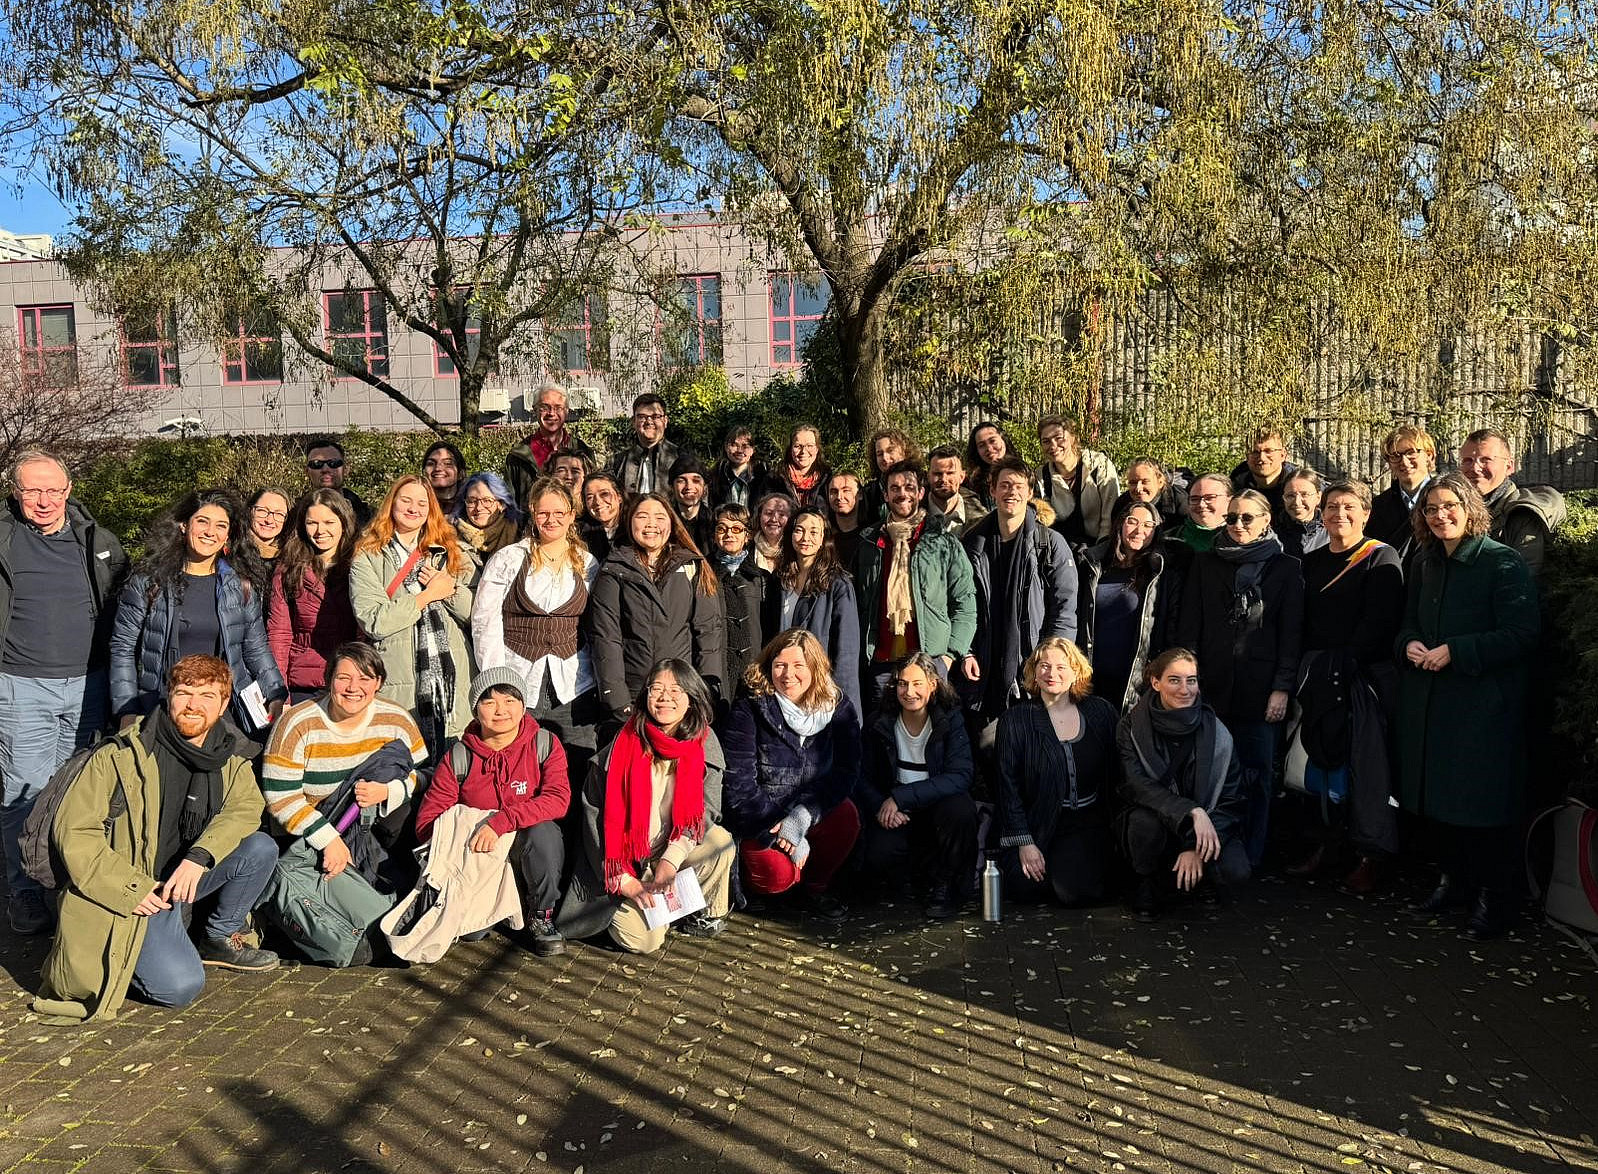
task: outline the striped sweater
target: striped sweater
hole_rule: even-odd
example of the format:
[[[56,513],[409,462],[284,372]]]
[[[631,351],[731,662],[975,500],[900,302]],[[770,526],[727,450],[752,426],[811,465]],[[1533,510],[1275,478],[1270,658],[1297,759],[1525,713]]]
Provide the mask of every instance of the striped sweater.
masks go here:
[[[409,711],[379,696],[372,703],[366,724],[358,731],[339,731],[332,724],[322,699],[307,700],[283,712],[274,727],[261,772],[263,791],[273,819],[286,832],[304,837],[318,851],[338,836],[335,827],[317,806],[334,792],[364,760],[396,738],[410,747],[414,763],[424,763],[427,753],[419,730]],[[389,795],[379,809],[386,816],[404,803],[415,790],[418,775],[413,770],[406,778],[389,783]]]

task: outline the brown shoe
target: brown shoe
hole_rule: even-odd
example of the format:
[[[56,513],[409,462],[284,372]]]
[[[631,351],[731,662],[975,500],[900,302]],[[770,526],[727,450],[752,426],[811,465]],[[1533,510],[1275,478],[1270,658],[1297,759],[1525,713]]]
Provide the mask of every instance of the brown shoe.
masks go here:
[[[1367,856],[1362,856],[1355,867],[1340,883],[1341,890],[1352,895],[1361,896],[1369,895],[1381,889],[1386,881],[1385,870],[1377,859]]]
[[[1322,871],[1328,863],[1328,854],[1324,845],[1317,845],[1307,857],[1295,864],[1289,866],[1284,870],[1287,875],[1295,877],[1311,877]]]

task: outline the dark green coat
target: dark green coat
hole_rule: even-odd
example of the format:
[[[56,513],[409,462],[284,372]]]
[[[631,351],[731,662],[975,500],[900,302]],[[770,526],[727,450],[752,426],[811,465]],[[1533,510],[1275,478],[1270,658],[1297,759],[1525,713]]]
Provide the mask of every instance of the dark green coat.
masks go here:
[[[1538,641],[1539,619],[1535,588],[1525,562],[1511,549],[1486,537],[1469,537],[1447,558],[1440,545],[1427,544],[1414,557],[1408,582],[1406,616],[1395,643],[1401,671],[1397,732],[1400,760],[1400,798],[1405,809],[1433,820],[1466,827],[1504,827],[1519,818],[1525,786],[1524,711],[1527,673]],[[1403,651],[1412,639],[1432,648],[1447,643],[1452,662],[1438,673],[1417,669]]]

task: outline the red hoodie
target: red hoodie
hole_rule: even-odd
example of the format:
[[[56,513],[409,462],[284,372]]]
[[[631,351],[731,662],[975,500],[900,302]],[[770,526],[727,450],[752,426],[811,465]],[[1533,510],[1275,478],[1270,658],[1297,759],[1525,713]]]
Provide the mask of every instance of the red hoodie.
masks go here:
[[[525,715],[515,741],[501,751],[492,750],[483,740],[480,725],[474,719],[461,739],[471,752],[471,764],[464,783],[457,779],[446,751],[424,795],[417,816],[417,839],[427,841],[433,822],[454,804],[497,812],[487,824],[499,835],[565,816],[571,800],[566,756],[558,738],[551,737],[551,751],[541,767],[536,752],[537,721],[530,715]]]

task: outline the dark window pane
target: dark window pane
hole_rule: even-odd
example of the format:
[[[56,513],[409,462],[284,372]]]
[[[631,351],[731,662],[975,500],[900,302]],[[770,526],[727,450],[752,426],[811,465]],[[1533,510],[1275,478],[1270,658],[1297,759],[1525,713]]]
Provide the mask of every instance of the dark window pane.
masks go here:
[[[161,382],[161,372],[157,347],[129,347],[126,352],[127,374],[127,383],[131,386],[154,386]]]

